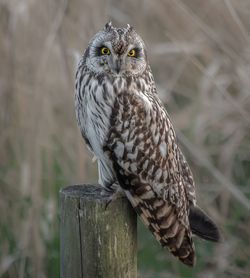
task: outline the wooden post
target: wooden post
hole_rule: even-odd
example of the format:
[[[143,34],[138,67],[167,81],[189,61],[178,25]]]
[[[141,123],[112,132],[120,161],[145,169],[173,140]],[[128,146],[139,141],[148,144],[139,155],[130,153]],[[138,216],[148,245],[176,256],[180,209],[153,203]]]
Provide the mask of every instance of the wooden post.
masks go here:
[[[60,203],[61,207],[60,218],[60,266],[61,278],[137,278],[137,272],[136,216],[134,212],[126,198],[120,198],[110,203],[105,210],[108,197],[101,194],[102,187],[98,185],[78,185],[66,187],[60,191]]]

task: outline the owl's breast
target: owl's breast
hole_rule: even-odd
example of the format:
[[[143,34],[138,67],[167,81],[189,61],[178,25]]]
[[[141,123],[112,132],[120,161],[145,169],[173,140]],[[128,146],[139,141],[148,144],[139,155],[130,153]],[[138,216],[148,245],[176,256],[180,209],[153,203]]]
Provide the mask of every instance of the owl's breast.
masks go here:
[[[101,159],[104,159],[104,155],[103,148],[109,138],[110,130],[116,129],[125,138],[128,131],[133,133],[133,129],[140,123],[140,119],[143,121],[150,121],[150,112],[152,109],[152,104],[149,99],[145,94],[148,90],[142,80],[138,79],[137,80],[118,76],[114,78],[107,77],[104,76],[101,80],[94,76],[91,76],[91,73],[86,73],[76,87],[76,110],[78,122],[83,135],[87,140],[96,156]]]
[[[114,93],[114,89],[109,80],[102,80],[102,82],[94,77],[88,78],[92,74],[87,74],[82,78],[82,83],[77,86],[76,91],[76,99],[75,103],[76,109],[76,113],[79,127],[80,127],[82,134],[87,140],[96,156],[101,159],[103,155],[103,145],[106,140],[108,132],[110,128],[110,120],[115,97]]]

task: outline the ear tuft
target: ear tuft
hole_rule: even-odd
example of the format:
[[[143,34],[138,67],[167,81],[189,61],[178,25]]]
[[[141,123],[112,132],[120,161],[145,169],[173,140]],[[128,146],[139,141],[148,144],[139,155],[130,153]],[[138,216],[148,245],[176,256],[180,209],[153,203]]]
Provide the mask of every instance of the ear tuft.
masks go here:
[[[130,26],[130,24],[127,24],[126,30],[128,31],[126,32],[132,32],[130,31],[134,30],[133,26]]]
[[[112,29],[113,29],[112,22],[113,21],[110,21],[106,23],[104,29],[104,30],[109,31]]]

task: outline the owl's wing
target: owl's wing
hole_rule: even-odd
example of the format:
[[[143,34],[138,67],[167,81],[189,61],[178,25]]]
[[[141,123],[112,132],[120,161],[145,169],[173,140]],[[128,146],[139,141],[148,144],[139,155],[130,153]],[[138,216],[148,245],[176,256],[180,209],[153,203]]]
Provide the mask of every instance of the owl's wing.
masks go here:
[[[195,188],[195,184],[191,170],[181,150],[178,147],[179,151],[179,160],[183,178],[184,179],[185,187],[185,191],[187,195],[187,198],[191,205],[196,205],[196,199]]]
[[[183,263],[192,266],[195,260],[194,246],[192,240],[188,217],[189,204],[185,188],[185,181],[182,175],[182,163],[179,156],[179,150],[177,145],[174,131],[166,113],[157,100],[148,98],[142,95],[134,94],[122,94],[117,99],[115,104],[111,122],[111,127],[105,150],[113,162],[114,169],[118,180],[121,186],[124,190],[131,203],[144,223],[150,230],[162,246],[167,246],[173,255],[177,256]]]

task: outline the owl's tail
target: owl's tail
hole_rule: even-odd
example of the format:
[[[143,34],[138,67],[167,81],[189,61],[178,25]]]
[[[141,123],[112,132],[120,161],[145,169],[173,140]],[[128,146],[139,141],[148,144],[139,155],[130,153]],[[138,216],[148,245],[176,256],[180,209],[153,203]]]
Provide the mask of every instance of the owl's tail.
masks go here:
[[[195,252],[193,242],[192,243],[191,231],[188,225],[188,219],[186,219],[187,224],[180,221],[177,217],[174,207],[169,203],[157,197],[150,187],[143,186],[138,188],[135,192],[125,190],[127,196],[135,210],[142,220],[142,221],[148,228],[153,234],[159,243],[164,247],[166,246],[174,256],[178,257],[180,261],[189,266],[193,266],[195,263]]]
[[[216,225],[205,212],[201,210],[198,206],[192,206],[190,207],[189,218],[190,226],[193,233],[198,236],[206,240],[208,240],[216,242],[220,242],[222,241],[222,237],[217,226]]]

